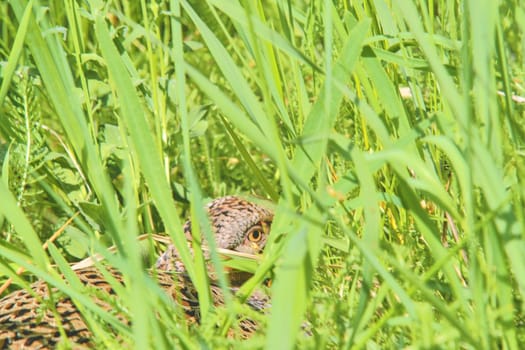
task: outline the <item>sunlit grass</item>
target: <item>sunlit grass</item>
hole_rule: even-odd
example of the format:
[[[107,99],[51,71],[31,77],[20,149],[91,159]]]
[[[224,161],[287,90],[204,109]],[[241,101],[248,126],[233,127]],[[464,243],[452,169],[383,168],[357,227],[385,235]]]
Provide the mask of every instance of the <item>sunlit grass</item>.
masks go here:
[[[499,5],[490,1],[342,1],[234,2],[227,0],[146,2],[49,2],[46,8],[38,1],[10,1],[1,5],[2,17],[17,20],[1,22],[1,104],[0,151],[2,169],[0,219],[2,234],[0,270],[7,280],[19,266],[26,267],[28,278],[41,278],[73,298],[83,311],[100,347],[116,346],[114,331],[121,347],[130,344],[139,349],[183,347],[312,348],[518,348],[525,340],[522,298],[525,292],[523,218],[523,108],[518,97],[521,92],[523,9],[517,4]],[[271,241],[255,275],[225,308],[215,310],[210,304],[203,260],[189,255],[180,229],[186,217],[203,217],[201,202],[234,192],[264,197],[273,200],[276,210]],[[166,233],[178,247],[199,293],[203,324],[187,327],[184,316],[158,288],[146,272],[162,248],[151,238],[141,246],[135,238],[142,233]],[[125,275],[126,287],[115,284],[119,306],[132,322],[125,325],[98,308],[84,287],[76,282],[67,264],[97,252]],[[271,276],[272,310],[268,315],[249,315],[262,323],[257,335],[249,340],[225,339],[232,315],[250,313],[239,301]],[[43,242],[75,213],[81,213],[46,253],[41,247]],[[117,247],[116,255],[106,251],[111,244]],[[28,288],[19,277],[16,284]]]

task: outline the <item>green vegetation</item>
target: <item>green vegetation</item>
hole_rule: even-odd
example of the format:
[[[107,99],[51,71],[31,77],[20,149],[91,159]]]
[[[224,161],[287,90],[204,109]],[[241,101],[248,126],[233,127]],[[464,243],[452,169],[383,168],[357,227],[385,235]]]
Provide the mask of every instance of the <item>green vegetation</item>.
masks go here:
[[[525,343],[525,217],[525,176],[523,82],[525,7],[518,1],[466,0],[284,1],[230,0],[110,1],[13,0],[0,2],[0,165],[0,282],[14,278],[14,288],[29,288],[29,281],[43,279],[79,304],[101,348],[118,348],[130,343],[137,349],[242,347],[247,348],[377,349],[410,348],[517,349]],[[187,326],[184,318],[146,272],[163,248],[150,237],[141,243],[135,238],[144,233],[166,233],[183,249],[182,223],[189,214],[202,215],[201,203],[212,197],[238,193],[271,198],[277,211],[270,242],[253,278],[225,308],[210,309],[203,261],[182,256],[199,292],[203,318],[202,325]],[[96,293],[75,282],[69,264],[95,253],[103,254],[106,263],[120,269],[129,283],[117,289],[115,308],[133,321],[128,326],[94,304]],[[224,337],[235,314],[248,312],[240,299],[272,275],[272,312],[268,315],[250,315],[262,323],[259,332],[248,341]],[[41,244],[78,212],[78,216],[45,251]],[[27,271],[19,278],[14,272],[21,266]],[[117,248],[115,255],[106,249],[114,244]]]

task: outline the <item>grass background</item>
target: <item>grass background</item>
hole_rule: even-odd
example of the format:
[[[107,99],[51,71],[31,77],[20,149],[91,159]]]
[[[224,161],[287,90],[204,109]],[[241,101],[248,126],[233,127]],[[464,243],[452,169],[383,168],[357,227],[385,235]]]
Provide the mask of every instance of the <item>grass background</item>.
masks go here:
[[[524,185],[523,67],[525,12],[519,1],[398,0],[394,1],[205,1],[36,1],[0,1],[0,107],[0,156],[2,167],[0,186],[0,282],[14,277],[14,288],[28,288],[30,280],[43,279],[76,301],[101,348],[131,346],[138,348],[320,348],[355,349],[414,348],[518,349],[525,341],[523,296],[525,292]],[[254,276],[224,308],[211,308],[203,257],[190,258],[180,229],[186,217],[202,217],[201,203],[214,197],[238,193],[271,199],[276,211],[271,240]],[[173,239],[199,292],[203,324],[188,326],[180,310],[170,302],[146,271],[162,249],[151,237],[139,243],[138,234],[165,232]],[[98,252],[125,275],[126,287],[116,284],[115,309],[133,322],[128,326],[93,302],[96,293],[77,282],[68,264]],[[271,274],[272,311],[267,315],[251,314],[241,301]],[[224,338],[229,325],[239,312],[260,320],[261,330],[249,341]],[[75,219],[45,251],[41,245],[70,218]],[[20,278],[14,272],[21,266],[28,271]],[[116,255],[106,251],[111,244],[117,247]]]

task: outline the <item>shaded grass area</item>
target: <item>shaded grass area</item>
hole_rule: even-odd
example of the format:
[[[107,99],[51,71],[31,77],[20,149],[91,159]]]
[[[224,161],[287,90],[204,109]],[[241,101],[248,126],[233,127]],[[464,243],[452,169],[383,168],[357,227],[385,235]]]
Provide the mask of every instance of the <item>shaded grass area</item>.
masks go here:
[[[468,1],[327,1],[200,1],[128,2],[14,1],[1,2],[2,18],[14,18],[0,23],[1,87],[0,154],[2,158],[0,270],[6,280],[21,265],[29,272],[14,281],[27,289],[27,281],[39,277],[74,299],[82,308],[100,347],[131,345],[137,348],[208,347],[325,348],[518,348],[525,340],[522,298],[525,291],[523,219],[523,153],[522,56],[523,8],[516,2]],[[277,213],[272,228],[272,238],[256,273],[224,309],[211,308],[204,260],[190,257],[181,229],[185,217],[203,217],[201,202],[235,192],[271,199]],[[162,249],[151,239],[138,243],[138,234],[165,232],[173,240],[199,293],[203,324],[190,326],[145,272]],[[68,263],[99,252],[128,279],[126,287],[116,286],[120,308],[133,323],[125,325],[96,306],[71,272]],[[224,338],[233,316],[247,311],[241,300],[271,275],[272,311],[267,315],[253,315],[263,326],[249,341]],[[46,252],[41,244],[75,213],[80,213]],[[111,244],[117,247],[116,255],[106,251]],[[201,228],[203,236],[210,237],[209,229]]]

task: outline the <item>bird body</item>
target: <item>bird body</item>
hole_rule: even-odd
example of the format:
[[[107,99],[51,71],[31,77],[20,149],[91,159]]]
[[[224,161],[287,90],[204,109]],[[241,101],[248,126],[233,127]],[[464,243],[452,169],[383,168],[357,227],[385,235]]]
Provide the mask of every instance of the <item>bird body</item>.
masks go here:
[[[93,340],[88,325],[72,299],[67,296],[54,300],[52,307],[46,306],[50,295],[46,282],[38,281],[31,286],[31,291],[21,290],[11,293],[0,300],[0,349],[54,349],[64,335],[73,343],[75,348],[89,347]],[[235,250],[246,253],[259,253],[264,247],[273,215],[270,210],[235,196],[217,198],[206,207],[216,243],[219,248]],[[178,259],[178,255],[174,246],[170,245],[157,261],[154,275],[161,288],[182,307],[190,323],[199,321],[198,296],[189,277],[184,272],[184,267]],[[87,287],[96,289],[98,296],[102,292],[105,297],[95,298],[95,304],[106,310],[111,310],[113,306],[106,300],[116,293],[101,271],[95,267],[85,267],[75,272],[80,281]],[[257,311],[269,307],[269,297],[261,293],[255,293],[246,303]],[[212,280],[211,287],[214,305],[222,304],[222,291]],[[116,269],[108,268],[108,272],[119,282],[123,283],[122,275]],[[187,237],[191,239],[191,224],[188,220],[184,227]],[[247,332],[253,331],[253,326],[248,321]],[[121,321],[126,322],[122,315],[116,315]]]

